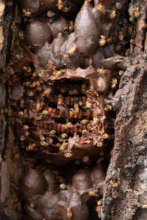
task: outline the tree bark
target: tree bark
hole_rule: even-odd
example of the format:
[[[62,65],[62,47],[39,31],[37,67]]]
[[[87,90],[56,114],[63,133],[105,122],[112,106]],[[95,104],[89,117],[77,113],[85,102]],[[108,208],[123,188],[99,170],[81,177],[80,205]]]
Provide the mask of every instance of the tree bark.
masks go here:
[[[103,200],[102,215],[102,219],[108,220],[109,219],[131,220],[135,220],[139,219],[144,220],[147,218],[147,181],[146,177],[147,171],[147,151],[146,147],[147,141],[146,130],[147,124],[146,120],[147,116],[146,105],[147,107],[147,63],[145,63],[145,53],[134,58],[133,59],[123,76],[121,80],[119,89],[116,94],[114,101],[114,105],[117,109],[117,115],[115,123],[115,145],[113,150],[111,159],[108,170],[105,184],[105,188]],[[118,183],[116,188],[114,183]]]
[[[141,5],[139,1],[131,1],[129,10],[139,7],[140,15],[138,21],[135,25],[135,36],[131,42],[133,43],[131,56],[127,64],[127,68],[120,81],[119,89],[114,98],[114,107],[117,113],[115,124],[115,134],[114,145],[105,183],[105,187],[103,199],[102,214],[102,220],[118,219],[123,220],[143,220],[147,219],[147,162],[147,120],[147,35],[146,26],[141,28],[140,24],[146,25],[147,17],[147,2],[143,1]]]

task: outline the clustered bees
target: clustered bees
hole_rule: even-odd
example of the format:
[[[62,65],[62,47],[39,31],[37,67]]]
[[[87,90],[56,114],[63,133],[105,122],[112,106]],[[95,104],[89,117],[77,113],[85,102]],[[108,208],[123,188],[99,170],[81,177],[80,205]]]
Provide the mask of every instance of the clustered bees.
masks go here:
[[[18,38],[16,41],[17,49],[14,55],[16,59],[12,60],[7,70],[13,76],[9,84],[9,101],[12,113],[16,118],[15,132],[19,139],[21,148],[29,152],[36,152],[41,158],[45,155],[49,158],[59,158],[66,161],[70,159],[76,160],[81,159],[86,155],[90,154],[97,155],[101,152],[105,141],[111,139],[110,134],[107,134],[112,126],[108,121],[107,116],[112,109],[111,104],[113,93],[116,90],[119,79],[119,65],[120,59],[114,55],[118,52],[118,47],[116,41],[120,35],[124,35],[119,46],[124,46],[125,30],[126,27],[114,28],[116,23],[121,17],[119,9],[124,6],[119,3],[119,7],[109,2],[95,1],[94,4],[90,1],[86,0],[75,18],[75,22],[64,18],[64,13],[58,16],[57,10],[62,11],[67,5],[67,1],[57,1],[54,8],[51,7],[50,1],[39,1],[35,7],[33,1],[28,2],[24,0],[20,5],[23,13],[24,25],[24,29],[19,31]],[[35,19],[40,9],[43,16],[46,8],[50,13],[50,17],[43,18],[40,13],[40,19]],[[19,41],[23,43],[23,47],[19,46]],[[75,5],[77,6],[82,5],[82,1]],[[69,2],[70,8],[74,2]],[[102,18],[104,23],[100,25]],[[73,28],[67,28],[71,26],[72,24]],[[112,28],[114,30],[112,35]],[[17,89],[15,85],[17,82]]]
[[[83,79],[78,81],[64,79],[56,81],[49,85],[43,82],[43,83],[37,81],[35,82],[35,77],[32,83],[24,82],[25,89],[23,91],[21,98],[19,97],[15,104],[13,102],[13,115],[18,111],[18,117],[16,125],[16,133],[19,137],[22,148],[30,152],[31,151],[39,152],[40,155],[46,154],[55,157],[62,157],[68,160],[68,158],[77,159],[84,157],[84,154],[90,151],[94,154],[99,151],[99,147],[103,147],[103,141],[107,135],[105,129],[105,121],[106,119],[104,107],[104,101],[101,95],[98,94],[95,90],[90,88],[91,84]],[[33,73],[28,72],[29,75]]]

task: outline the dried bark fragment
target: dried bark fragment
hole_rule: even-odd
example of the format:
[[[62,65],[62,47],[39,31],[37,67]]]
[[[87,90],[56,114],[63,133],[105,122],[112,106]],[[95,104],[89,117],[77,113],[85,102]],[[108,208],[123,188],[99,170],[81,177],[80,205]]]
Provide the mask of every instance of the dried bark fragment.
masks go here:
[[[147,68],[146,59],[147,59],[145,54],[141,54],[141,55],[133,59],[123,76],[121,80],[119,89],[116,94],[114,101],[114,104],[117,109],[117,116],[115,124],[115,146],[112,152],[112,156],[107,175],[105,184],[105,188],[103,201],[102,214],[102,220],[117,219],[136,220],[138,219],[145,220],[147,211],[146,210],[146,191],[147,187],[146,182],[146,165],[147,151],[145,147],[147,143],[146,136],[146,128],[147,124],[145,119],[147,118],[147,113],[146,109],[147,101],[146,103],[147,93]],[[117,183],[117,188],[115,184],[115,183]],[[136,214],[140,212],[140,215]]]

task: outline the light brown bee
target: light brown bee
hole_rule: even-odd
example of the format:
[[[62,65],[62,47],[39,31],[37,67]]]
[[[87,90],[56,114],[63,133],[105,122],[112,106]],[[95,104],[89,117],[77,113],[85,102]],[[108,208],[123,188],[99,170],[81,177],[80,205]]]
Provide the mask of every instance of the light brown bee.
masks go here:
[[[96,5],[96,7],[101,13],[105,14],[106,12],[106,11],[105,7],[101,4],[100,3]]]
[[[24,108],[24,100],[22,100],[24,99],[20,100],[20,107],[23,108]]]
[[[36,208],[35,207],[34,203],[30,203],[30,207],[32,208]]]
[[[24,9],[22,10],[25,17],[30,17],[31,16],[31,12],[28,10]]]
[[[106,105],[104,109],[106,111],[111,111],[112,110],[112,106],[110,105]]]
[[[65,12],[65,13],[70,11],[70,7],[64,7],[62,11]]]
[[[99,201],[97,201],[97,205],[100,206],[102,205],[102,203],[99,199]]]
[[[66,152],[64,155],[64,157],[69,158],[73,157],[72,156],[72,153],[70,152]]]
[[[31,85],[32,88],[35,88],[36,86],[36,81],[34,81]]]
[[[38,102],[36,104],[36,112],[39,112],[41,108],[41,104],[42,103]]]
[[[51,130],[50,133],[50,135],[55,135],[56,133],[56,131],[55,130]]]
[[[108,72],[108,70],[103,68],[98,68],[97,71],[100,75],[107,74]]]
[[[35,95],[33,91],[29,91],[28,94],[29,97],[33,97]]]
[[[29,128],[29,126],[27,125],[25,125],[23,126],[24,130],[28,130]]]
[[[89,157],[88,156],[84,156],[82,160],[84,163],[88,163],[89,161]]]
[[[119,32],[119,38],[121,41],[124,40],[124,36],[123,32]]]
[[[70,21],[69,26],[69,30],[72,31],[73,31],[74,27],[74,25],[73,21]]]
[[[26,87],[29,87],[31,84],[31,82],[27,81],[22,84]]]
[[[65,133],[62,133],[61,136],[64,140],[65,139],[69,136]]]
[[[118,183],[117,183],[113,181],[111,179],[109,183],[113,186],[111,187],[117,188],[118,187]]]
[[[48,113],[48,110],[43,110],[42,113],[42,115],[48,115],[49,111]]]
[[[107,42],[107,40],[105,36],[103,35],[102,34],[99,40],[99,44],[101,47],[105,46],[105,45]]]
[[[19,111],[18,115],[21,117],[25,116],[24,115],[24,112],[23,111]]]
[[[67,149],[68,145],[69,144],[65,142],[63,143],[62,144],[59,149],[61,150],[59,151],[63,151]]]
[[[26,149],[27,151],[31,151],[35,149],[36,148],[36,144],[30,144]]]
[[[52,90],[51,88],[46,88],[48,89],[45,89],[42,95],[43,96],[50,95],[50,94]]]
[[[75,45],[73,45],[68,52],[68,54],[72,55],[76,52],[77,48],[77,46]]]
[[[32,75],[33,78],[36,78],[38,75],[37,71],[36,73],[35,71]]]
[[[89,192],[90,197],[91,196],[96,196],[98,192],[98,191],[99,190],[95,189]]]
[[[62,10],[64,6],[64,4],[62,0],[58,0],[58,1],[57,5],[59,10]]]
[[[58,77],[62,75],[62,72],[60,71],[54,71],[53,74],[55,77]]]
[[[90,102],[86,101],[85,105],[86,103],[86,108],[91,108],[92,104]]]
[[[87,119],[83,119],[80,123],[84,125],[88,124],[89,121]]]
[[[20,136],[20,141],[23,141],[21,142],[25,141],[25,137],[24,136]]]
[[[111,19],[115,19],[117,14],[116,15],[116,10],[112,10],[110,16]]]
[[[61,87],[60,90],[60,92],[64,94],[65,93],[67,92],[67,88],[63,87]]]
[[[115,88],[116,87],[118,82],[116,78],[113,78],[112,81],[112,88]]]
[[[45,141],[41,141],[40,144],[41,146],[46,147],[48,146],[48,143]]]
[[[84,82],[81,87],[81,93],[85,93],[87,89],[87,86]]]
[[[48,143],[49,144],[51,145],[51,143],[52,145],[54,141],[53,138],[49,138]]]
[[[31,72],[31,68],[27,66],[24,66],[23,68],[26,72],[30,73]]]
[[[82,135],[86,135],[87,134],[87,130],[82,130]]]
[[[62,105],[63,103],[63,99],[62,95],[59,95],[58,98],[57,103],[58,105]]]
[[[111,137],[106,133],[104,133],[103,138],[105,139],[109,139]]]
[[[83,117],[83,113],[82,110],[79,110],[79,112],[72,109],[70,109],[68,113],[68,117],[71,121],[73,119],[79,120]]]
[[[137,18],[140,16],[140,12],[138,7],[137,6],[134,12],[134,17]]]
[[[61,186],[59,186],[61,190],[64,190],[68,187],[63,183],[61,184],[59,185]]]
[[[68,218],[72,218],[72,213],[71,208],[67,208],[67,216]]]
[[[98,149],[99,148],[103,147],[103,142],[98,142],[97,145]]]

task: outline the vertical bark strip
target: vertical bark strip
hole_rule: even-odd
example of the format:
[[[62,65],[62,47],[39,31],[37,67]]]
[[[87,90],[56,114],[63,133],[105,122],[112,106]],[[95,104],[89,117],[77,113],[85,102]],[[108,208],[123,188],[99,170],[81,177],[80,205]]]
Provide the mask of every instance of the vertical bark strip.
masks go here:
[[[146,147],[147,142],[146,137],[146,124],[145,118],[147,118],[147,111],[145,110],[147,105],[147,64],[145,64],[145,57],[140,56],[133,61],[126,71],[124,75],[121,80],[120,87],[115,97],[114,104],[118,107],[118,111],[116,120],[115,125],[115,146],[112,153],[112,156],[107,175],[105,185],[105,189],[103,201],[102,216],[103,220],[115,219],[126,220],[145,220],[147,216],[146,204],[147,204],[146,196],[147,192],[146,169],[147,171],[147,151]],[[117,188],[113,186],[112,181],[118,184]],[[138,217],[138,212],[140,213]]]
[[[143,220],[147,219],[147,148],[146,150],[147,142],[147,109],[147,56],[146,52],[147,16],[147,1],[141,1],[143,2],[137,1],[131,1],[129,10],[130,14],[130,20],[134,22],[135,36],[131,41],[133,44],[132,57],[127,64],[128,66],[122,78],[117,92],[114,99],[114,106],[117,111],[117,115],[115,123],[115,144],[107,174],[104,193],[102,211],[102,220],[118,219],[121,220]],[[133,15],[137,9],[138,11],[137,20],[133,21]],[[114,187],[113,182],[117,182],[117,187]]]

